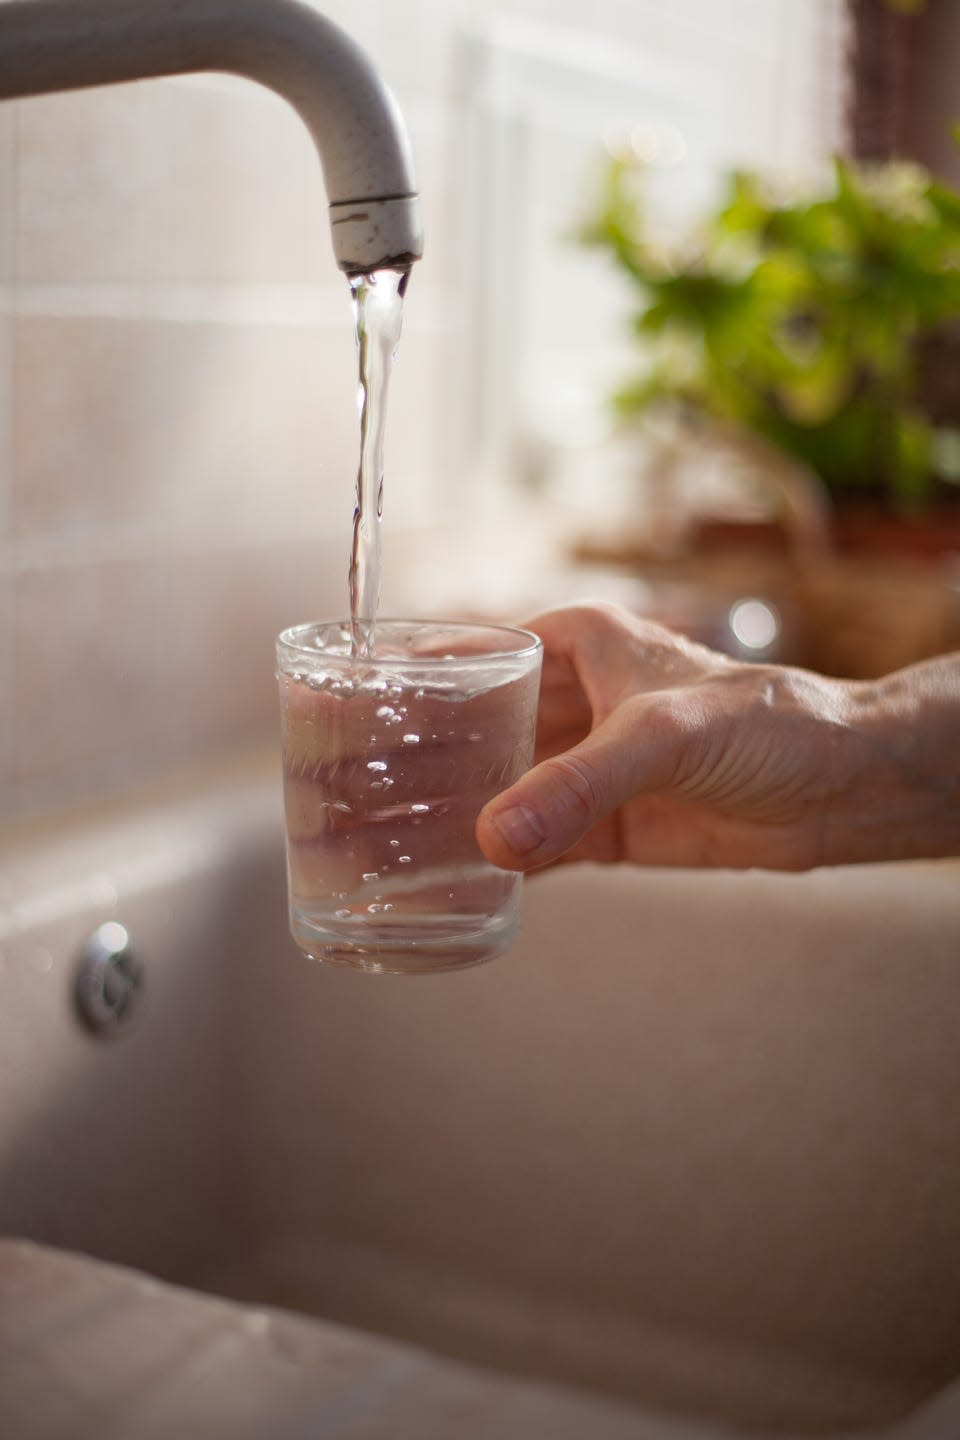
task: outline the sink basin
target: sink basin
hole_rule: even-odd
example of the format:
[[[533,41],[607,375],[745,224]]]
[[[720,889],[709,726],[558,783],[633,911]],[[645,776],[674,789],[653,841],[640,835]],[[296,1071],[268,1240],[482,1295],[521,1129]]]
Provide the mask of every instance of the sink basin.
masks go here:
[[[0,853],[0,1233],[116,1263],[239,1303],[281,1307],[497,1372],[594,1396],[641,1416],[670,1415],[704,1435],[848,1435],[957,1440],[960,1412],[948,1389],[960,1366],[960,864],[945,862],[779,876],[569,866],[527,881],[521,937],[509,955],[473,970],[430,977],[366,977],[305,961],[286,933],[279,780],[271,767],[250,762],[112,809],[16,833]],[[78,1023],[72,999],[77,959],[88,936],[106,920],[125,926],[144,981],[127,1018],[108,1039]]]

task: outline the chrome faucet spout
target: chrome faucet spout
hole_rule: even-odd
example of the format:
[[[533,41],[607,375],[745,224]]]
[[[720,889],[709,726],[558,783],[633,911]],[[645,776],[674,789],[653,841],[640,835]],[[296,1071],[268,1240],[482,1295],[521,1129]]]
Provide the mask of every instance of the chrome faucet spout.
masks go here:
[[[422,253],[419,205],[408,136],[397,103],[364,50],[344,31],[300,0],[81,0],[8,0],[0,6],[0,100],[198,71],[223,71],[258,81],[282,96],[296,109],[312,135],[319,152],[329,204],[334,253],[340,268],[350,273],[409,267]]]

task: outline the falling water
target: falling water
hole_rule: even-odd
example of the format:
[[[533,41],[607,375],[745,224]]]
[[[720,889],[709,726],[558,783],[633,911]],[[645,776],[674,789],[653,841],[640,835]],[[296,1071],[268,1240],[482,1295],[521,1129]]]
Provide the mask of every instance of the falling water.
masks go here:
[[[387,395],[392,363],[400,337],[403,299],[410,271],[379,270],[370,274],[349,277],[354,306],[359,364],[359,396],[361,441],[351,563],[349,572],[352,654],[363,657],[373,654],[375,622],[379,600],[381,565],[381,523],[383,492],[383,450]]]

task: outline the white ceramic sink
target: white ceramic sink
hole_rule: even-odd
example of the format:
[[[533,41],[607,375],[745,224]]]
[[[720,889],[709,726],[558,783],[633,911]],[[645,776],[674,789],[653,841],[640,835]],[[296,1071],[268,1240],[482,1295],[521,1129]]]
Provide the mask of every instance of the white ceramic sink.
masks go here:
[[[710,1435],[848,1433],[958,1440],[960,1405],[936,1396],[960,1371],[960,869],[952,862],[779,877],[567,867],[527,882],[521,940],[506,957],[470,971],[423,978],[369,977],[311,965],[286,937],[278,780],[254,768],[191,782],[143,803],[12,836],[0,872],[0,1232],[134,1266],[153,1275],[257,1305],[280,1305],[514,1375],[585,1389],[642,1415],[671,1413]],[[75,961],[86,936],[106,919],[127,927],[146,981],[132,1022],[109,1042],[83,1031],[70,1006]]]

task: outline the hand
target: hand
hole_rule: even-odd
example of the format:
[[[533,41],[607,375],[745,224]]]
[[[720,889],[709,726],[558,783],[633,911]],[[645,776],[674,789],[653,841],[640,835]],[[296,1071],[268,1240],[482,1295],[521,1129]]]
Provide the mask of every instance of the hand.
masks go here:
[[[737,663],[614,606],[603,604],[559,608],[526,623],[545,643],[535,767],[482,809],[476,835],[485,856],[503,869],[530,870],[558,860],[631,861],[638,864],[800,870],[826,864],[960,853],[960,656],[931,661],[874,684],[829,679],[795,668]]]

